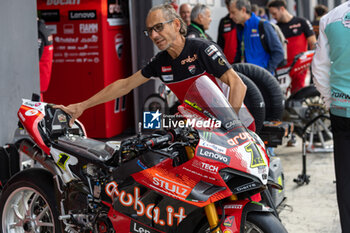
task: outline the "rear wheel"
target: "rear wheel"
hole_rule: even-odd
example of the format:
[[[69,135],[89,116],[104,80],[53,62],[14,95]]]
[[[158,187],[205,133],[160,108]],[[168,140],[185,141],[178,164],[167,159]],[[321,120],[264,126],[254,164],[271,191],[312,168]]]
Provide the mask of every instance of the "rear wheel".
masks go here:
[[[269,213],[255,212],[251,212],[253,213],[248,213],[247,219],[244,226],[244,233],[288,233],[282,224],[273,214]],[[203,223],[202,227],[200,228],[198,232],[201,233],[210,233],[209,223],[205,222],[207,223]]]
[[[31,232],[41,233],[52,232],[62,232],[58,218],[58,211],[55,202],[52,177],[41,169],[28,169],[18,174],[10,180],[4,189],[0,200],[1,220],[1,232],[4,233]]]

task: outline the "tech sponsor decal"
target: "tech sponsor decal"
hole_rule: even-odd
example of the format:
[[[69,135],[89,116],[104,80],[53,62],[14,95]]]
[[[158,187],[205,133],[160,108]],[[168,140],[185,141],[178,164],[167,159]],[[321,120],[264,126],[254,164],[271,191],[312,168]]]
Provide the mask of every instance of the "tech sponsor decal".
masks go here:
[[[197,151],[197,155],[203,157],[218,161],[224,163],[228,165],[230,162],[230,157],[220,153],[218,153],[214,151],[201,147],[199,147]]]
[[[145,216],[149,219],[153,220],[154,223],[163,226],[167,225],[172,227],[174,224],[178,225],[182,220],[186,218],[185,208],[180,206],[177,210],[171,205],[169,205],[164,209],[161,210],[155,203],[151,203],[146,206],[140,199],[140,187],[134,187],[134,192],[133,194],[118,190],[118,185],[114,180],[105,186],[105,192],[112,200],[117,199],[122,206],[133,208],[138,216]],[[160,215],[161,211],[166,211],[166,219],[160,219]]]
[[[130,232],[133,233],[158,233],[158,231],[152,229],[139,223],[132,220],[131,219],[130,228]]]
[[[203,171],[208,172],[214,174],[218,172],[219,171],[219,167],[217,166],[215,166],[211,164],[206,163],[196,160],[194,160],[192,164],[192,166],[197,168]]]
[[[90,20],[97,19],[97,17],[96,10],[83,10],[79,11],[68,11],[68,14],[69,20]]]

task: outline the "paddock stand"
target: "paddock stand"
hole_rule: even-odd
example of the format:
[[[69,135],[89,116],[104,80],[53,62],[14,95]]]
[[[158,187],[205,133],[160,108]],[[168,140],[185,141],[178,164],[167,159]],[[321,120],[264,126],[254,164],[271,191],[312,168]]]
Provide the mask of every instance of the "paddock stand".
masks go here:
[[[324,128],[327,134],[329,133],[329,131],[326,127],[322,121],[319,121],[321,118],[330,119],[329,116],[323,115],[319,115],[306,124],[307,125],[303,128],[302,139],[302,174],[299,174],[297,178],[293,179],[293,181],[297,183],[299,185],[303,185],[304,183],[308,184],[310,181],[310,175],[307,175],[306,170],[306,153],[308,152],[313,153],[332,152],[334,147],[326,146],[325,143],[322,133],[319,129],[321,129],[318,127],[320,127]],[[317,133],[320,139],[322,147],[318,148],[317,149],[314,145],[314,134]],[[307,132],[306,134],[307,129],[311,126],[311,130],[309,134],[309,144],[306,148],[307,136]]]

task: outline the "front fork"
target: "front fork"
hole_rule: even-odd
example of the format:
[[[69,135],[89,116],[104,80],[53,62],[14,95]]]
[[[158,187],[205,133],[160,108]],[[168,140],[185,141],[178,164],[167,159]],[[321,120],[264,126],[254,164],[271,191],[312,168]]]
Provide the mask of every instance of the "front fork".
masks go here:
[[[217,227],[219,223],[219,218],[216,207],[214,203],[212,203],[204,207],[205,212],[209,223],[210,227],[211,230],[215,228],[217,228],[211,232],[217,233],[222,233],[221,228],[219,227]],[[237,195],[232,195],[229,197],[230,201],[234,201],[238,200]]]

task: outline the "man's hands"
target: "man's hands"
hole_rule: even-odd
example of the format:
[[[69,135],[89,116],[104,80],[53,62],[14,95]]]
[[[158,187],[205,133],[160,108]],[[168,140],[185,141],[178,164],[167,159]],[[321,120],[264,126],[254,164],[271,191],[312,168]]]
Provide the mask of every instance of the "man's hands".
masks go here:
[[[82,115],[82,114],[85,110],[86,109],[82,103],[75,103],[77,104],[72,104],[67,106],[61,105],[54,105],[53,108],[58,108],[62,110],[68,114],[72,117],[69,123],[70,127],[71,126],[73,125],[75,120]]]

